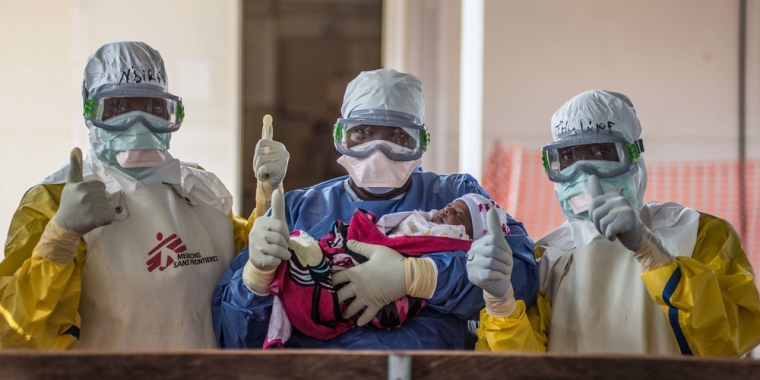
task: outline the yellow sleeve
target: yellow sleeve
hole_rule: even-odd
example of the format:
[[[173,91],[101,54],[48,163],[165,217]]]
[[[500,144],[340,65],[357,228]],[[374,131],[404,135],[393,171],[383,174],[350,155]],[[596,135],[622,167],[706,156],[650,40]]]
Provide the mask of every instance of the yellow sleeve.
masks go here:
[[[478,339],[475,350],[480,351],[512,351],[535,352],[546,352],[551,314],[551,306],[549,298],[543,291],[539,291],[535,304],[526,310],[526,306],[523,300],[516,300],[516,310],[508,317],[504,318],[494,317],[490,315],[483,309],[480,316],[480,325],[477,331]]]
[[[674,264],[641,274],[651,296],[660,306],[668,318],[682,353],[698,356],[742,356],[760,344],[760,304],[752,267],[745,253],[738,235],[727,221],[705,214],[700,215],[697,240],[692,257],[676,257]]]
[[[236,252],[241,252],[243,248],[247,247],[249,234],[255,220],[258,215],[257,210],[263,210],[260,215],[264,215],[271,205],[271,198],[266,195],[263,190],[263,185],[261,182],[257,182],[256,199],[256,206],[247,220],[241,217],[234,215],[231,211],[228,216],[232,222],[234,239]],[[282,190],[282,185],[279,189]],[[199,166],[197,167],[201,169],[203,169]]]
[[[256,216],[256,210],[255,208],[247,220],[242,217],[237,216],[230,212],[228,216],[232,223],[233,231],[233,235],[236,253],[241,252],[248,244],[249,234]]]
[[[46,348],[63,349],[73,347],[78,343],[80,320],[78,311],[81,289],[81,270],[85,261],[87,247],[84,239],[80,239],[75,260],[70,265],[59,265],[51,263],[39,255],[36,246],[45,227],[57,210],[63,185],[37,185],[26,193],[12,219],[5,247],[5,258],[0,264],[0,348]]]

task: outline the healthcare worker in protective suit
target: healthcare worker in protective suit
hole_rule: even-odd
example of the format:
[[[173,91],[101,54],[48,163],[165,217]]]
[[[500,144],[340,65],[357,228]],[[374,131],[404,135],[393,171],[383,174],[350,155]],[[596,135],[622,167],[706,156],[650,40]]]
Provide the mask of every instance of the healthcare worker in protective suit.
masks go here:
[[[232,214],[232,196],[215,175],[169,155],[171,135],[181,127],[184,115],[182,100],[168,91],[168,77],[161,54],[142,42],[121,42],[104,45],[90,56],[83,74],[84,121],[89,131],[91,149],[83,161],[80,149],[73,149],[69,163],[26,192],[13,218],[5,248],[5,258],[0,265],[0,342],[2,348],[172,349],[217,348],[208,306],[216,283],[238,251],[246,247],[251,223]],[[281,143],[263,139],[258,145],[268,146],[269,155],[257,154],[259,173],[270,180],[259,191],[278,187],[285,175],[287,153]]]
[[[378,218],[392,212],[439,209],[468,192],[488,196],[474,178],[467,174],[441,175],[418,170],[430,140],[424,120],[424,104],[421,82],[412,75],[387,69],[362,73],[348,84],[342,107],[342,116],[334,127],[334,144],[342,156],[338,161],[350,174],[304,189],[286,193],[280,216],[276,192],[272,202],[274,214],[256,219],[250,235],[250,246],[235,259],[217,287],[213,303],[214,325],[221,347],[261,348],[267,334],[273,301],[267,289],[281,260],[289,260],[288,239],[290,231],[302,230],[315,237],[325,236],[337,219],[348,223],[356,207],[373,212]],[[332,282],[348,284],[337,292],[341,303],[353,299],[343,313],[344,318],[352,317],[366,307],[354,328],[331,340],[317,340],[295,330],[284,347],[374,349],[462,349],[468,346],[468,319],[475,319],[483,305],[482,292],[467,281],[465,251],[433,253],[422,258],[405,258],[390,248],[350,241],[347,248],[368,258],[367,262],[333,275]],[[521,224],[508,217],[511,235],[501,239],[515,252],[512,282],[516,297],[531,305],[537,289],[537,273],[530,240]],[[365,326],[382,307],[407,295],[426,299],[427,308],[396,330],[380,330]],[[469,347],[475,346],[472,338]]]
[[[467,267],[470,280],[483,288],[491,301],[482,312],[477,350],[493,350],[721,356],[742,356],[760,343],[760,307],[753,271],[736,232],[725,220],[673,203],[643,203],[647,181],[640,124],[631,101],[625,95],[604,91],[589,91],[572,98],[553,115],[551,127],[555,142],[543,147],[544,166],[568,221],[536,242],[541,291],[535,305],[530,307],[510,296],[508,264],[513,260],[508,249],[472,250],[473,256]],[[493,246],[506,248],[496,240]]]

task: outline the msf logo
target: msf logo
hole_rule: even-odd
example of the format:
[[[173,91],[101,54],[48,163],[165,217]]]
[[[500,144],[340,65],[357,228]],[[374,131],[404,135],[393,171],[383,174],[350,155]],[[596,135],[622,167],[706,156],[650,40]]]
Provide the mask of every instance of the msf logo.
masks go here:
[[[151,250],[147,256],[151,256],[146,263],[148,271],[151,272],[158,268],[162,272],[173,263],[174,259],[168,254],[166,254],[166,263],[164,266],[160,266],[164,260],[162,258],[162,248],[164,248],[179,253],[185,252],[187,249],[180,238],[175,233],[164,239],[163,234],[159,232],[156,236],[157,239],[160,243]]]

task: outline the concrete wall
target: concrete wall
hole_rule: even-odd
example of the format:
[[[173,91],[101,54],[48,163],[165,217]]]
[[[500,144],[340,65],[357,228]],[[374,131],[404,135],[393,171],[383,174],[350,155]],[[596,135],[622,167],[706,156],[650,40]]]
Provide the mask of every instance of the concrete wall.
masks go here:
[[[104,43],[122,40],[142,40],[161,52],[166,64],[170,91],[182,97],[186,108],[185,124],[172,138],[171,153],[177,158],[198,163],[217,174],[236,197],[239,193],[239,164],[240,5],[238,0],[213,1],[139,0],[127,3],[113,0],[29,0],[22,1],[0,0],[0,113],[4,116],[0,126],[0,228],[4,236],[13,213],[26,190],[65,163],[73,146],[88,148],[87,131],[82,120],[82,73],[88,55]]]

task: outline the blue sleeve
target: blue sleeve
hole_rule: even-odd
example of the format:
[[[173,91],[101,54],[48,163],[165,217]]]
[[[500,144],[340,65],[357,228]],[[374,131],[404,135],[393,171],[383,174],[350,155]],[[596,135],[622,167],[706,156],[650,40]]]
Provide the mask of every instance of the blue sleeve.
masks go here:
[[[524,301],[527,307],[533,306],[539,286],[538,272],[534,252],[534,244],[531,238],[527,234],[522,223],[516,221],[508,216],[508,225],[511,234],[505,237],[513,253],[513,265],[511,279],[515,298]]]
[[[214,329],[220,348],[261,348],[267,333],[272,305],[272,296],[258,296],[252,293],[242,281],[242,272],[249,255],[247,246],[233,261],[220,280],[214,292],[212,299],[212,317]]]
[[[484,301],[482,295],[482,289],[470,283],[467,276],[466,267],[466,253],[461,251],[426,254],[425,258],[433,260],[436,265],[438,273],[436,286],[433,296],[428,301],[428,307],[444,314],[450,314],[462,320],[477,319],[480,311],[484,306]]]

